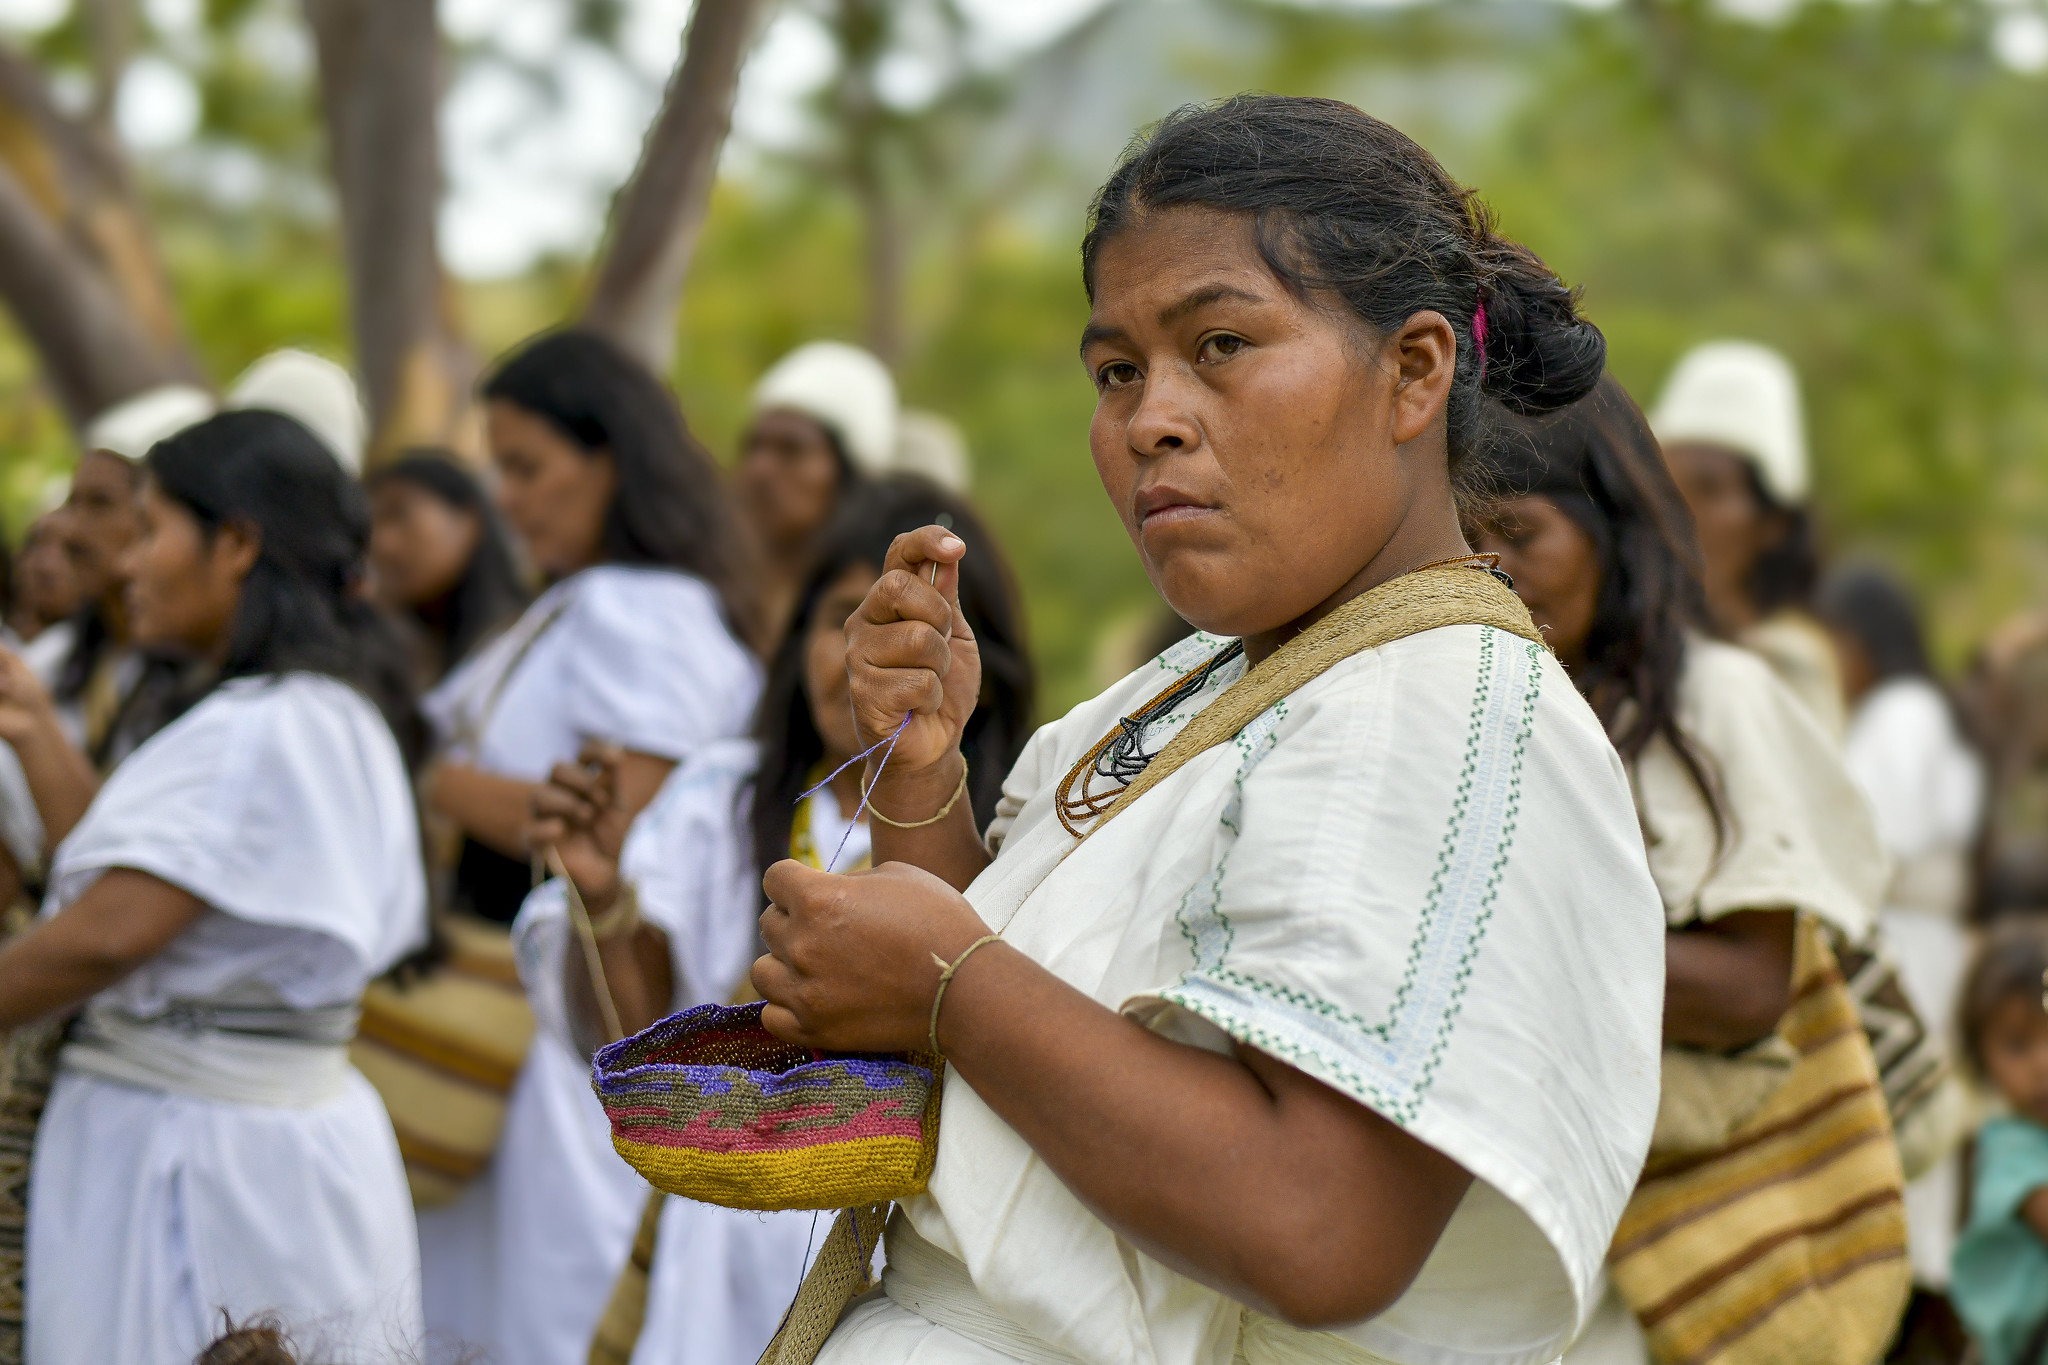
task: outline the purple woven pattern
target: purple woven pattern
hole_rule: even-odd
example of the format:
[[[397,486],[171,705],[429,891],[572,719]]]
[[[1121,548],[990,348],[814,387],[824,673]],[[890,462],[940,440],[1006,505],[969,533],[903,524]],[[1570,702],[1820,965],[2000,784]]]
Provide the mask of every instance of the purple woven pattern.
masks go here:
[[[735,1007],[703,1005],[661,1021],[636,1036],[605,1046],[594,1058],[593,1084],[620,1141],[725,1154],[781,1152],[872,1138],[921,1139],[934,1072],[894,1055],[828,1054],[783,1043],[760,1027],[761,1003]]]

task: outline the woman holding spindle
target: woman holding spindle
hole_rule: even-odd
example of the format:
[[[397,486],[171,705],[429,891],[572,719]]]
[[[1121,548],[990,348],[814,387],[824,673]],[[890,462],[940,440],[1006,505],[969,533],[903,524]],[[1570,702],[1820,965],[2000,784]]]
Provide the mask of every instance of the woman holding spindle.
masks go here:
[[[850,1050],[940,1049],[949,1063],[932,1180],[890,1219],[883,1291],[840,1317],[819,1359],[832,1365],[898,1362],[1543,1362],[1557,1357],[1592,1304],[1607,1243],[1641,1162],[1654,1116],[1662,923],[1624,777],[1601,728],[1513,596],[1463,540],[1458,512],[1501,410],[1546,411],[1581,397],[1599,377],[1605,347],[1568,290],[1410,139],[1336,101],[1246,96],[1174,114],[1135,144],[1099,194],[1082,256],[1092,306],[1081,355],[1098,395],[1090,442],[1099,474],[1155,586],[1200,633],[1032,737],[985,833],[960,802],[962,729],[983,687],[976,640],[955,605],[967,540],[936,525],[900,538],[847,632],[853,706],[869,759],[875,871],[840,877],[787,860],[770,870],[757,984],[770,1030],[801,1045]]]
[[[744,644],[751,617],[716,472],[659,382],[605,340],[573,329],[543,336],[504,361],[482,386],[486,428],[503,515],[550,586],[513,625],[452,673],[425,703],[443,748],[423,787],[433,808],[462,832],[456,897],[484,916],[509,923],[534,882],[525,834],[534,794],[552,770],[593,740],[616,747],[619,800],[628,819],[644,807],[677,764],[744,734],[759,690],[759,667]],[[421,1217],[429,1327],[485,1348],[500,1365],[550,1365],[581,1358],[616,1271],[626,1258],[646,1187],[615,1158],[582,1061],[562,1041],[540,1035],[515,1085],[494,1165],[452,1205]]]

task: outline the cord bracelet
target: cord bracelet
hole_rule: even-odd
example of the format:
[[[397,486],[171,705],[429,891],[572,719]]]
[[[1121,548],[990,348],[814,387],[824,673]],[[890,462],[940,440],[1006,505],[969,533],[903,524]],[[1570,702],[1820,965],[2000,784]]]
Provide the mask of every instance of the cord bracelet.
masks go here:
[[[948,986],[960,967],[981,947],[1001,940],[1001,935],[992,933],[983,936],[972,943],[950,964],[935,953],[931,954],[933,960],[942,970],[932,1005],[928,1029],[929,1050],[936,1055],[942,1054],[935,1034],[940,1011]]]
[[[867,807],[869,815],[889,827],[906,830],[928,827],[944,820],[950,815],[966,791],[968,782],[968,765],[963,755],[961,776],[954,791],[937,813],[926,819],[914,822],[898,822],[886,816],[869,800]],[[870,796],[872,788],[872,783],[863,789],[864,799]]]

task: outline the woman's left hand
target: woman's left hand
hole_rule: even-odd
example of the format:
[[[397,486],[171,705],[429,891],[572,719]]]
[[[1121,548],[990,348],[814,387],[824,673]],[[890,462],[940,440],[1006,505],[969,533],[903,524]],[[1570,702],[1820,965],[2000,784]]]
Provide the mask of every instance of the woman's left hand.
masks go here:
[[[843,875],[826,873],[786,859],[770,868],[762,882],[771,902],[759,924],[770,954],[757,959],[750,977],[767,1003],[762,1022],[770,1032],[790,1043],[836,1051],[891,1052],[927,1048],[931,1007],[943,968],[990,931],[963,896],[936,876],[906,864],[888,863],[869,871]]]

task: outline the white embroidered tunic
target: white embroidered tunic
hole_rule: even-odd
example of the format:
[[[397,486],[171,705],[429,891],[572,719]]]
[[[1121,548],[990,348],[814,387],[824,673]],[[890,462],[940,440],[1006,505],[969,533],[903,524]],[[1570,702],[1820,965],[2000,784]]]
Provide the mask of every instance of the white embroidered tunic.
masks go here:
[[[536,782],[594,738],[692,767],[745,735],[760,685],[760,668],[725,625],[715,593],[700,579],[668,569],[601,565],[564,579],[535,601],[517,623],[448,678],[424,704],[451,753],[488,771]],[[590,1089],[588,1065],[551,1032],[537,1036],[514,1088],[494,1162],[455,1203],[420,1216],[427,1321],[436,1336],[482,1348],[497,1365],[550,1365],[582,1359],[616,1276],[628,1255],[648,1187],[611,1149],[608,1123]],[[724,966],[692,962],[687,970],[722,976]]]
[[[35,1365],[98,1361],[137,1365],[185,1365],[219,1330],[220,1314],[281,1313],[300,1337],[346,1356],[415,1348],[421,1335],[417,1247],[410,1199],[391,1123],[377,1094],[348,1063],[342,1045],[139,1025],[124,1030],[140,1053],[69,1046],[36,1137],[29,1204],[27,1359]],[[416,815],[404,764],[386,723],[364,697],[335,679],[301,674],[230,681],[142,745],[116,769],[55,855],[45,916],[60,915],[111,869],[141,870],[199,897],[208,910],[150,961],[91,1002],[125,1020],[155,1020],[183,1004],[270,1007],[278,1017],[353,1008],[368,981],[425,937],[425,892]]]
[[[1664,921],[1621,766],[1599,725],[1548,651],[1490,627],[1460,625],[1410,637],[1347,659],[1163,782],[1077,848],[1054,814],[1054,792],[1072,764],[1123,716],[1218,648],[1200,634],[1036,735],[1010,777],[989,839],[1000,851],[967,895],[1009,942],[1094,999],[1177,1039],[1223,1052],[1237,1039],[1281,1059],[1371,1108],[1470,1170],[1476,1179],[1412,1287],[1380,1317],[1334,1332],[1299,1332],[1256,1315],[1122,1242],[956,1075],[949,1080],[931,1190],[906,1206],[917,1233],[972,1275],[973,1310],[1002,1324],[998,1333],[938,1326],[902,1305],[923,1288],[892,1263],[888,1296],[856,1307],[826,1346],[821,1365],[972,1365],[1015,1358],[1106,1365],[1212,1365],[1389,1360],[1411,1365],[1537,1365],[1556,1359],[1591,1306],[1604,1253],[1646,1152],[1657,1100]],[[1243,672],[1234,664],[1183,710],[1179,724]],[[1176,726],[1146,736],[1153,751]]]

